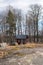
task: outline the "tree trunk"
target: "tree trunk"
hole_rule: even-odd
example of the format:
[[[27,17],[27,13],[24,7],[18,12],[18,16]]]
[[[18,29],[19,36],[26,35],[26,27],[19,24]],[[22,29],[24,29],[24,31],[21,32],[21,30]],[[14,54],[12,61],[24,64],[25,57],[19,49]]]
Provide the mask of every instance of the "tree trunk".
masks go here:
[[[35,20],[34,22],[34,43],[35,41]]]
[[[36,22],[37,34],[37,44],[38,42],[38,21]]]

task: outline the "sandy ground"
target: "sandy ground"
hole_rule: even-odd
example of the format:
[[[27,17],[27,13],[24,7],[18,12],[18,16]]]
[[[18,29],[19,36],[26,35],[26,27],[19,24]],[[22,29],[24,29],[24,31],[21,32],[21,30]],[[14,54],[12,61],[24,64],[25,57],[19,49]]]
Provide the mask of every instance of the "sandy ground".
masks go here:
[[[15,52],[13,50],[13,53],[7,57],[6,57],[2,59],[0,59],[0,65],[43,65],[43,48],[26,48],[19,50]]]

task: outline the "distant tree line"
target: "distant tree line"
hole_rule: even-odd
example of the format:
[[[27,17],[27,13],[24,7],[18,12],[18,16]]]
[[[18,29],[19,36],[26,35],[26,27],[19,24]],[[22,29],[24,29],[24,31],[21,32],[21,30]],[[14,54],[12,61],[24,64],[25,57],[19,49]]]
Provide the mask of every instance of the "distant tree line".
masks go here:
[[[38,26],[39,27],[38,25],[41,18],[42,11],[42,7],[40,5],[36,4],[35,4],[30,6],[30,10],[28,12],[26,17],[26,21],[28,26],[29,38],[30,43],[31,41],[31,36],[33,36],[34,42],[38,42],[39,42],[39,38],[41,38],[42,37],[43,40],[43,33],[41,30],[42,33],[42,35],[40,37],[39,33],[40,31],[39,30]],[[42,24],[42,28],[43,30],[43,26]],[[42,20],[42,22],[43,22],[43,21]],[[35,40],[36,38],[36,41]],[[41,33],[40,33],[40,34],[41,34]]]
[[[27,35],[28,36],[28,40],[29,42],[37,42],[38,43],[40,41],[40,42],[43,42],[43,20],[41,24],[41,30],[39,30],[39,22],[41,20],[41,17],[42,17],[42,19],[43,19],[43,17],[42,17],[42,7],[39,5],[38,4],[30,5],[29,9],[27,13],[25,16],[26,17],[26,23],[25,24],[27,25],[25,26],[25,35]],[[18,33],[18,35],[20,34],[20,31],[22,36],[22,19],[24,19],[22,18],[23,15],[22,15],[22,11],[21,10],[15,10],[13,11],[9,9],[6,17],[6,16],[2,20],[0,24],[3,25],[1,27],[2,32],[0,36],[0,43],[1,41],[3,42],[4,41],[4,42],[9,42],[9,43],[12,43],[13,41],[15,41],[15,35],[16,35],[16,33]],[[27,33],[28,32],[28,33]],[[40,40],[41,40],[41,41]]]

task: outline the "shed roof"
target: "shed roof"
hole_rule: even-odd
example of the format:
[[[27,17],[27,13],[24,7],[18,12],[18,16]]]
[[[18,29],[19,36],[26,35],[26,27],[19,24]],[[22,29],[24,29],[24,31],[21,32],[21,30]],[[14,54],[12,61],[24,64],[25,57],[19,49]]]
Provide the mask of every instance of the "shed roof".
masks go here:
[[[26,39],[26,35],[16,35],[16,39]]]

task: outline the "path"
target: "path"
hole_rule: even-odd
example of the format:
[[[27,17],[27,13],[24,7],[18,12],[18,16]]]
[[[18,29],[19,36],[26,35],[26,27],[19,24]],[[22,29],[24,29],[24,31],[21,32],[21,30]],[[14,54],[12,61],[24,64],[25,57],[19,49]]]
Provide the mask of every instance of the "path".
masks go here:
[[[30,49],[28,48],[24,48],[26,49],[18,50],[15,54],[13,51],[13,54],[9,57],[2,59],[0,59],[0,65],[43,65],[43,48],[34,48]]]

